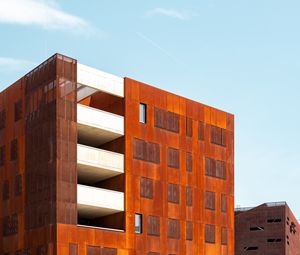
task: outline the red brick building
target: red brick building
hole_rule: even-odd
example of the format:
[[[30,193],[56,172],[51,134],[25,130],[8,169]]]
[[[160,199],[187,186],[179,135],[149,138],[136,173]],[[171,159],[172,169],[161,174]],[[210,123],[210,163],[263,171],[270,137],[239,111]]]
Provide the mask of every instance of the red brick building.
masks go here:
[[[234,255],[234,119],[233,115],[173,94],[128,78],[121,78],[80,64],[74,59],[56,54],[0,93],[0,238],[0,253],[7,255],[81,255],[146,254],[150,255],[167,254]]]
[[[266,203],[253,208],[237,208],[235,211],[235,255],[245,255],[249,254],[258,255],[296,255],[300,254],[300,232],[299,223],[288,206],[285,202],[279,202],[277,203]]]

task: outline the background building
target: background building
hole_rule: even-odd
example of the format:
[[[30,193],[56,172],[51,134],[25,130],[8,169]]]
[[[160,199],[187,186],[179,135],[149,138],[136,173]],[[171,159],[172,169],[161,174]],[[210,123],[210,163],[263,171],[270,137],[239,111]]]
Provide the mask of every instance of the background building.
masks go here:
[[[300,254],[300,234],[299,223],[288,206],[285,202],[279,202],[277,203],[266,203],[254,208],[239,208],[235,209],[235,255],[244,255],[248,254],[263,255],[269,254],[272,255],[296,255]]]
[[[7,255],[33,255],[56,254],[60,255],[167,254],[221,254],[234,254],[234,120],[233,115],[161,90],[128,78],[120,78],[77,63],[75,59],[56,54],[6,89],[0,93],[0,165],[1,196],[0,253]]]

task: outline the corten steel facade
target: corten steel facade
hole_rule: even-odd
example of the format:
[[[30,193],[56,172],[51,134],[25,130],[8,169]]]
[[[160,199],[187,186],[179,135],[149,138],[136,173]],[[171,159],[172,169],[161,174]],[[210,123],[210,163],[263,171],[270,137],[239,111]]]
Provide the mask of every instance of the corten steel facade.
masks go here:
[[[0,93],[0,220],[0,253],[7,255],[83,255],[146,254],[150,255],[167,254],[234,255],[234,119],[233,115],[153,87],[128,78],[121,78],[78,64],[75,59],[56,54],[6,89]]]
[[[276,203],[266,203],[253,208],[237,208],[235,211],[235,255],[245,255],[249,254],[258,255],[296,255],[300,254],[300,232],[299,223],[288,206],[285,202],[280,202]]]

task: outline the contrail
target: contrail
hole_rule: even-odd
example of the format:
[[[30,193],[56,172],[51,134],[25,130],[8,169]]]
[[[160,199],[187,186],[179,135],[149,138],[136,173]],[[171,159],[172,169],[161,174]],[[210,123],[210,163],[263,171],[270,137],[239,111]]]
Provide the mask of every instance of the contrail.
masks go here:
[[[137,35],[144,40],[149,43],[156,48],[162,52],[174,61],[179,64],[184,64],[176,58],[170,53],[155,42],[143,34],[139,32],[136,32]]]

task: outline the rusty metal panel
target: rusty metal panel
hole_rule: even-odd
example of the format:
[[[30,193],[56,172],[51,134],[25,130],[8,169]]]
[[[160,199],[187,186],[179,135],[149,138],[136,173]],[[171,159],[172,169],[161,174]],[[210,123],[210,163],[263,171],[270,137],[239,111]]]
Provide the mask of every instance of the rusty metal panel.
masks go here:
[[[179,185],[177,184],[173,184],[169,183],[168,186],[168,202],[179,204],[180,200],[180,192]]]
[[[136,159],[151,162],[157,164],[161,163],[160,162],[160,148],[158,144],[144,141],[145,140],[137,139],[135,138],[133,141],[133,158]]]
[[[147,234],[151,236],[160,236],[160,217],[149,215],[147,218]]]
[[[168,154],[167,158],[168,162],[168,167],[177,168],[177,170],[180,166],[180,162],[179,158],[180,158],[179,150],[174,148],[168,148]]]
[[[78,244],[70,243],[69,246],[69,255],[78,255]]]
[[[186,205],[188,206],[192,206],[193,202],[193,191],[192,187],[188,186],[187,188],[186,186]]]
[[[179,239],[180,237],[180,224],[179,220],[175,219],[168,219],[168,238],[173,239]]]
[[[227,245],[228,241],[227,227],[226,229],[226,227],[222,227],[221,230],[221,244],[223,245]]]
[[[140,180],[140,193],[141,197],[147,198],[149,199],[153,199],[153,180],[149,179],[150,178],[141,177]]]
[[[205,207],[206,209],[215,210],[216,208],[216,196],[215,192],[207,191],[205,193]]]
[[[192,172],[193,161],[192,157],[192,153],[190,152],[186,152],[186,171],[188,172]]]
[[[226,213],[227,211],[227,195],[225,194],[221,194],[221,212]]]
[[[20,174],[16,176],[15,179],[14,192],[15,196],[20,196],[22,192],[22,175]]]
[[[205,226],[205,242],[208,243],[215,243],[216,239],[216,229],[215,225],[207,224]]]
[[[192,241],[193,239],[193,225],[191,221],[187,221],[186,224],[186,240],[188,240]]]
[[[155,106],[154,111],[154,126],[158,128],[164,129],[175,133],[179,133],[179,115],[173,112],[165,111],[167,110],[156,108]]]
[[[198,124],[198,140],[200,140],[204,141],[205,137],[205,123],[201,121],[199,121]]]
[[[186,117],[186,136],[188,137],[192,137],[193,133],[193,125],[192,118]]]

